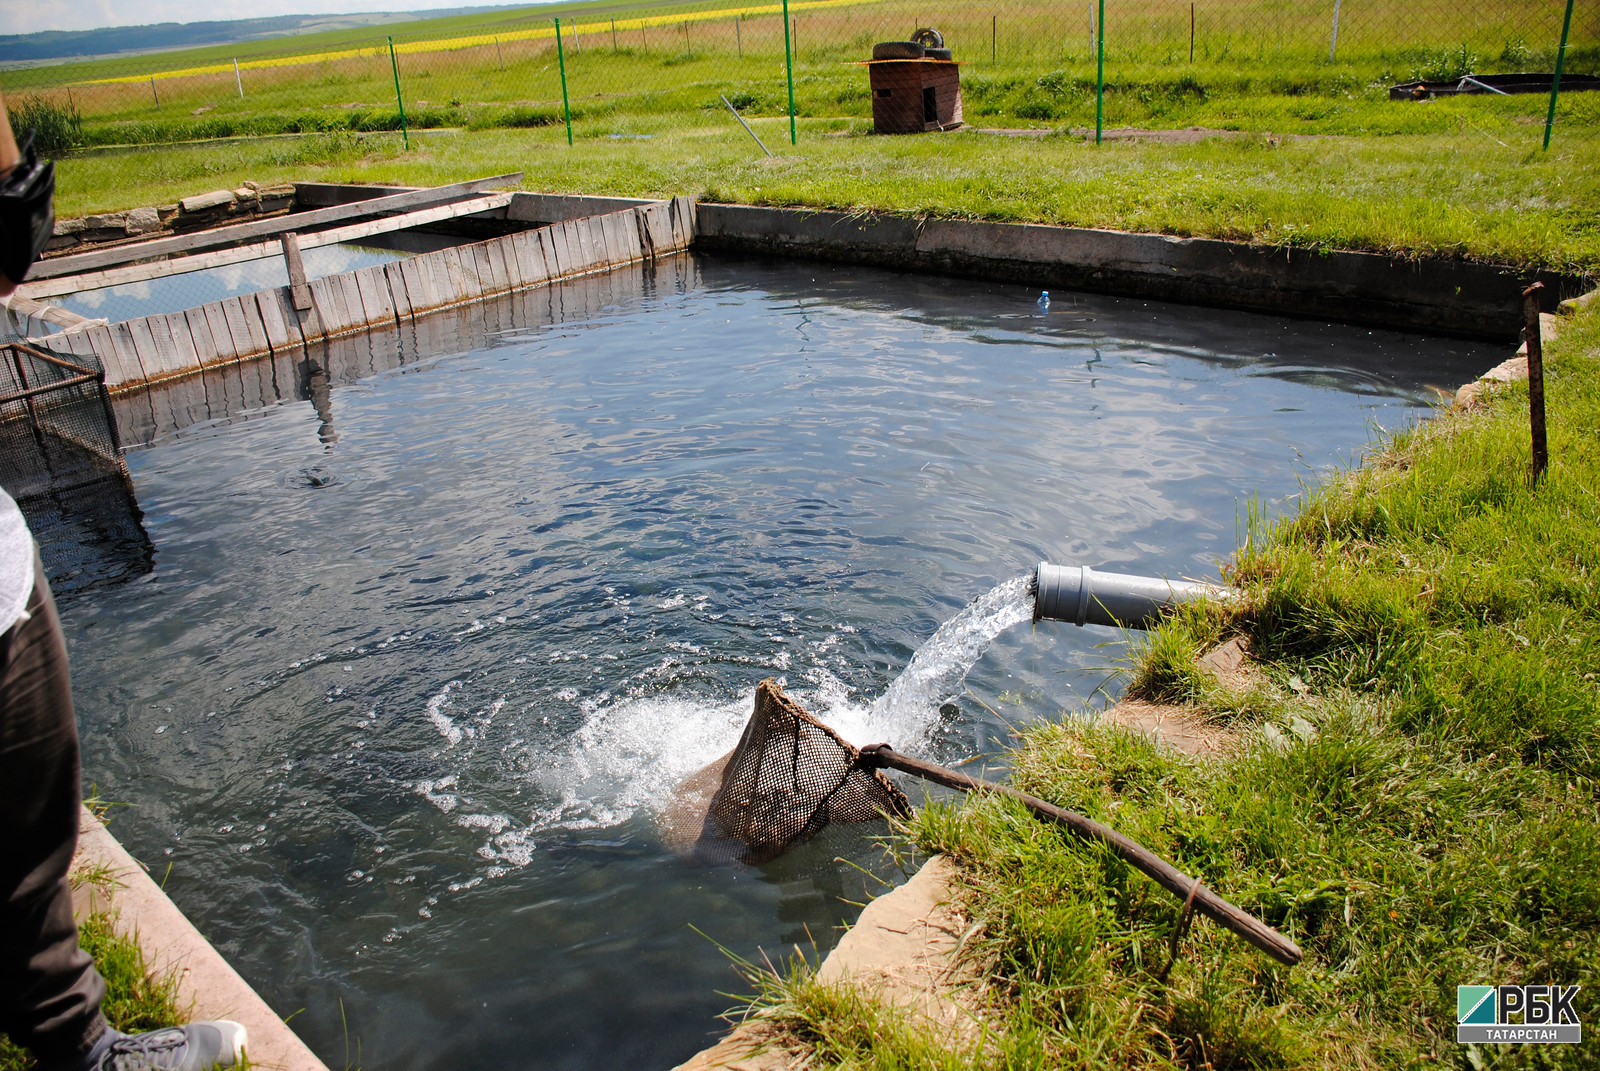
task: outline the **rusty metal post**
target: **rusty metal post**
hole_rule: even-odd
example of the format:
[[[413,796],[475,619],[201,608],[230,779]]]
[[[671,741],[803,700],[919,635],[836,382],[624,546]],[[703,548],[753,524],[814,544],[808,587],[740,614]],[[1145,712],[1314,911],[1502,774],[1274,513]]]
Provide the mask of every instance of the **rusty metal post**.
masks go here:
[[[1542,282],[1536,282],[1523,291],[1524,336],[1527,349],[1527,354],[1532,452],[1531,473],[1532,483],[1536,486],[1548,465],[1543,366],[1540,321],[1540,295],[1544,288]]]

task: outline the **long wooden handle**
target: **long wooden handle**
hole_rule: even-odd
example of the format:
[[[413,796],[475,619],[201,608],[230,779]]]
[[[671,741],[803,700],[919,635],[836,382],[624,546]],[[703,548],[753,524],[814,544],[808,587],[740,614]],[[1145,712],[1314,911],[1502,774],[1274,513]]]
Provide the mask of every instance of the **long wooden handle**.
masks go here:
[[[1008,787],[980,779],[894,751],[888,744],[877,744],[861,749],[864,765],[891,767],[961,791],[989,791],[1017,799],[1041,818],[1061,824],[1079,836],[1105,844],[1125,860],[1179,898],[1187,901],[1192,895],[1194,908],[1280,962],[1293,966],[1303,959],[1303,951],[1291,940],[1208,889],[1138,843],[1108,827],[1083,816]]]

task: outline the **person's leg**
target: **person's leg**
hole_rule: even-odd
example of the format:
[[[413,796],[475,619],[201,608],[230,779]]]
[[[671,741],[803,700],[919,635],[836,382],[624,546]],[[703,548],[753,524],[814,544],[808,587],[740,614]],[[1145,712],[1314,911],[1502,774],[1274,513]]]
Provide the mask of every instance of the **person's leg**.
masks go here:
[[[77,842],[80,802],[80,763],[65,645],[52,599],[36,552],[34,590],[26,617],[0,637],[0,1028],[18,1044],[32,1050],[44,1066],[78,1064],[107,1030],[100,1008],[105,987],[88,954],[79,948],[67,874]]]

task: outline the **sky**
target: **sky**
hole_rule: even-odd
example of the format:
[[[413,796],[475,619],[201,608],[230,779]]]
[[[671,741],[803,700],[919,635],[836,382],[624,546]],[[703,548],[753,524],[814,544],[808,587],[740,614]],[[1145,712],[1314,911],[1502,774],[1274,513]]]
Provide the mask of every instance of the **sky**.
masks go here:
[[[394,10],[412,11],[439,8],[450,8],[498,2],[494,0],[451,0],[442,3],[431,0],[287,0],[252,0],[248,3],[218,3],[213,0],[0,0],[0,33],[17,34],[48,30],[75,30],[158,23],[237,19],[290,14],[324,14]]]

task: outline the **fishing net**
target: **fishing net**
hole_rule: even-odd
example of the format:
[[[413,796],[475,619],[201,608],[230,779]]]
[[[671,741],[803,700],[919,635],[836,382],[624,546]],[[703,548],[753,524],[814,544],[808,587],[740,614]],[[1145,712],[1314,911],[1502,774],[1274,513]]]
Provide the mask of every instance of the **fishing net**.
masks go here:
[[[668,828],[680,831],[669,840],[703,858],[737,856],[747,862],[762,862],[815,835],[829,823],[866,821],[885,816],[905,817],[912,813],[908,799],[882,772],[860,768],[858,750],[792,700],[770,678],[758,684],[753,713],[737,746],[728,756],[697,774],[680,788],[677,802],[668,815]],[[684,819],[702,815],[698,829]],[[706,792],[713,783],[716,787],[705,803]]]

